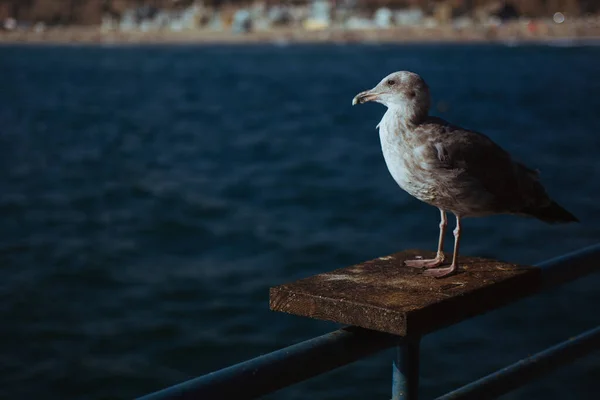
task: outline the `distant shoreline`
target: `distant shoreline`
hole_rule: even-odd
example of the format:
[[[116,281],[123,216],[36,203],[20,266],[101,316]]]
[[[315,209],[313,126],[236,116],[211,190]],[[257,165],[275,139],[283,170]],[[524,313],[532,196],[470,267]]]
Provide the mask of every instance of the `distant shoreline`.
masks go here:
[[[600,27],[562,26],[550,26],[540,23],[535,30],[524,29],[522,25],[503,26],[496,28],[470,27],[456,30],[450,26],[431,28],[408,27],[371,30],[348,30],[334,29],[318,31],[308,31],[300,29],[282,29],[252,32],[244,34],[203,30],[176,32],[167,31],[153,32],[126,32],[114,31],[104,32],[97,28],[83,27],[51,28],[42,32],[24,31],[0,32],[0,44],[19,44],[58,45],[62,44],[117,45],[203,44],[311,44],[326,43],[355,44],[381,43],[398,44],[443,43],[535,43],[562,42],[600,42]]]

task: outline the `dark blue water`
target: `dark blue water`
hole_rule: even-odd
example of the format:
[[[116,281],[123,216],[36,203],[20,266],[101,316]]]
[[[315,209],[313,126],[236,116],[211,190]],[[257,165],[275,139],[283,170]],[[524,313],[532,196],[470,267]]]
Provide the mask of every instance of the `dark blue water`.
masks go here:
[[[578,225],[549,226],[535,220],[504,216],[464,221],[462,253],[534,263],[597,242],[600,237],[600,67],[600,47],[573,48],[477,46],[332,46],[169,47],[125,48],[80,47],[0,47],[0,399],[128,399],[338,328],[333,324],[269,312],[268,287],[408,248],[434,249],[437,239],[438,211],[402,193],[386,171],[375,127],[385,109],[377,104],[351,108],[351,98],[393,70],[406,69],[420,73],[431,85],[435,114],[486,133],[532,167],[540,169],[549,192],[584,222]],[[427,399],[598,324],[599,278],[594,276],[428,336],[423,340],[422,386]],[[392,353],[388,352],[269,396],[273,399],[389,399]],[[596,399],[600,388],[600,357],[597,353],[507,397],[514,399]]]

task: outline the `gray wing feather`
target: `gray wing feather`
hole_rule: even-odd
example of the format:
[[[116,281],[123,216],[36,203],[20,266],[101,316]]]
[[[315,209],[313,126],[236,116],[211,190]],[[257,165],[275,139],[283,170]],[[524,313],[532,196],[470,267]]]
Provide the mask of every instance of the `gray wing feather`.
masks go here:
[[[433,144],[441,168],[454,171],[458,181],[462,180],[467,185],[471,185],[473,191],[485,191],[488,206],[496,212],[505,212],[518,213],[522,210],[532,206],[548,203],[550,200],[539,180],[538,173],[522,164],[513,160],[508,153],[487,136],[478,132],[467,130],[447,124],[439,125],[442,120],[436,119],[436,123],[440,134],[437,142]]]

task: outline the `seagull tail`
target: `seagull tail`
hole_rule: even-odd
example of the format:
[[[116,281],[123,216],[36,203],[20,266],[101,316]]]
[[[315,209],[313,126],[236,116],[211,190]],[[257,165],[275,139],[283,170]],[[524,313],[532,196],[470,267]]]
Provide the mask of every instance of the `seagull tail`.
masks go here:
[[[579,222],[578,218],[554,201],[552,201],[544,206],[528,210],[528,214],[545,222],[551,224],[560,223]]]

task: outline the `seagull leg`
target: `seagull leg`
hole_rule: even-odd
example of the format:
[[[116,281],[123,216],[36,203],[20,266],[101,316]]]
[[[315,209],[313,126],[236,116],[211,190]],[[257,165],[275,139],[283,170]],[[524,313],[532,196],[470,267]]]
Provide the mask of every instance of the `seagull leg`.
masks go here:
[[[459,250],[461,228],[460,223],[460,217],[456,215],[456,227],[453,232],[455,239],[454,249],[452,263],[449,267],[437,268],[428,269],[423,272],[424,275],[431,276],[438,278],[441,278],[452,274],[458,269],[458,265],[457,261]]]
[[[438,266],[442,264],[445,258],[443,251],[444,239],[447,223],[447,219],[445,211],[439,208],[440,212],[441,220],[439,226],[440,229],[437,254],[435,258],[431,259],[404,260],[404,263],[406,266],[414,268],[433,268]]]

